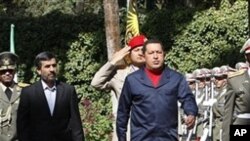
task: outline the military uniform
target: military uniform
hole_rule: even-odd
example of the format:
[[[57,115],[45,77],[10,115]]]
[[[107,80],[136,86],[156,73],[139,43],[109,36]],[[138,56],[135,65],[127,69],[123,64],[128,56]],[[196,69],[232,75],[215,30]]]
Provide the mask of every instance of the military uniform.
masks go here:
[[[12,85],[13,89],[13,93],[10,100],[7,97],[4,91],[4,86],[0,83],[0,123],[0,141],[17,141],[16,130],[16,118],[17,114],[16,114],[19,102],[19,98],[22,87],[23,87],[25,86],[26,85],[21,83],[17,84],[15,83]]]
[[[250,79],[248,74],[247,71],[242,70],[238,72],[236,72],[230,76],[229,76],[228,80],[228,84],[227,91],[225,99],[225,113],[223,119],[223,141],[229,141],[229,134],[230,124],[236,124],[243,125],[250,124],[250,116],[249,118],[243,117],[241,117],[250,113],[250,102],[249,104],[250,98]]]
[[[203,124],[204,118],[204,114],[207,109],[206,106],[203,105],[203,103],[205,99],[206,89],[205,90],[206,84],[206,73],[205,71],[201,69],[198,69],[193,72],[194,73],[196,80],[197,78],[196,85],[196,89],[195,96],[196,102],[199,108],[198,111],[198,115],[196,120],[196,124],[194,128],[195,131],[193,132],[196,134],[197,140],[199,140],[203,134],[204,125]]]
[[[217,141],[221,139],[221,135],[222,129],[221,131],[222,126],[224,111],[225,96],[226,90],[226,86],[223,86],[225,87],[219,89],[217,92],[218,93],[217,97],[215,97],[217,101],[218,102],[214,103],[213,108],[213,116],[214,120],[213,133],[213,141]]]
[[[196,101],[199,108],[198,112],[198,116],[196,124],[197,124],[196,129],[196,135],[198,139],[202,137],[201,136],[203,135],[204,128],[204,124],[203,122],[205,118],[205,113],[207,109],[207,107],[203,105],[203,103],[205,100],[205,88],[203,89],[199,89],[196,94]]]
[[[18,57],[14,54],[9,52],[3,52],[1,53],[0,54],[0,141],[17,141],[16,128],[16,124],[17,110],[19,102],[19,98],[22,87],[26,86],[26,84],[22,83],[18,84],[14,82],[14,74],[16,69],[16,65]],[[9,96],[6,91],[8,88]]]
[[[113,60],[109,61],[98,70],[93,78],[90,85],[99,90],[111,90],[112,111],[114,117],[113,122],[113,130],[112,141],[118,141],[117,135],[116,132],[116,120],[117,114],[118,102],[121,92],[126,76],[131,73],[137,70],[139,66],[137,66],[133,65],[133,63],[130,58],[125,58],[127,63],[131,64],[130,65],[124,68],[118,68],[116,64],[111,63],[112,61]],[[146,37],[143,35],[133,37],[129,42],[128,45],[131,49],[132,50],[137,47],[143,46],[144,42],[146,41]],[[130,138],[130,125],[128,124],[127,140],[131,139]]]
[[[222,126],[224,111],[225,96],[226,92],[226,88],[227,82],[226,84],[227,76],[228,72],[232,70],[230,67],[226,66],[221,66],[220,68],[218,67],[213,68],[212,72],[214,77],[216,89],[215,87],[215,93],[214,97],[216,100],[212,107],[213,117],[213,127],[212,131],[213,141],[219,141],[221,140],[221,136],[222,130],[221,131]]]
[[[232,73],[228,75],[228,85],[226,94],[225,99],[225,113],[223,117],[223,122],[222,127],[223,133],[222,140],[225,141],[229,141],[230,139],[230,124],[235,125],[250,125],[250,85],[249,68],[245,70],[240,70],[236,72]],[[245,57],[249,64],[250,56],[249,57],[250,49],[250,39],[248,39],[243,46],[240,52],[245,54]]]

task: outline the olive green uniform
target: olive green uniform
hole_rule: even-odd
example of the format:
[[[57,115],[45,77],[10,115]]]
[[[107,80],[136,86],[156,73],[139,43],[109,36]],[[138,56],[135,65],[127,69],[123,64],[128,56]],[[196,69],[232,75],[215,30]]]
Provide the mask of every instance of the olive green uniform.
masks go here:
[[[203,103],[205,99],[205,89],[200,89],[197,91],[196,98],[196,102],[198,106],[199,109],[198,114],[196,126],[196,130],[195,132],[197,137],[201,137],[203,134],[203,132],[204,126],[202,122],[204,119],[204,114],[207,108],[203,105]]]
[[[24,86],[24,84],[20,84],[22,83],[18,84],[13,84],[13,87],[12,85],[13,90],[12,95],[10,101],[7,97],[3,89],[2,84],[0,84],[0,141],[18,141],[16,133],[16,122],[17,110],[19,102],[19,98],[22,86],[23,88]]]
[[[247,71],[243,70],[228,75],[228,83],[227,90],[225,98],[225,112],[223,118],[222,130],[223,130],[222,140],[225,141],[229,141],[230,139],[230,134],[229,128],[230,130],[230,124],[235,125],[250,125],[250,118],[245,118],[247,117],[242,118],[243,115],[250,114],[250,78]]]
[[[224,111],[225,96],[226,92],[226,86],[223,87],[217,91],[218,93],[217,97],[215,97],[217,101],[218,102],[214,103],[213,107],[212,111],[213,109],[213,115],[214,121],[213,125],[214,125],[212,130],[213,132],[213,141],[219,141],[221,138],[221,131],[223,119]]]

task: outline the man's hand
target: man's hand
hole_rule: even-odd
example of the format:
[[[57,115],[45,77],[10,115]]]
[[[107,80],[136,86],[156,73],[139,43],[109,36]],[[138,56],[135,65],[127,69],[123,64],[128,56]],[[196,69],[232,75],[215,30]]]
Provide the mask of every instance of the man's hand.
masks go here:
[[[110,63],[114,65],[118,65],[118,62],[122,61],[122,58],[123,60],[125,56],[131,52],[128,50],[132,49],[128,46],[125,46],[125,47],[118,51],[119,52],[114,53],[114,54],[111,59],[110,62]]]
[[[188,129],[192,129],[194,127],[195,123],[195,121],[196,117],[192,115],[188,115],[185,119],[185,124],[186,124]]]

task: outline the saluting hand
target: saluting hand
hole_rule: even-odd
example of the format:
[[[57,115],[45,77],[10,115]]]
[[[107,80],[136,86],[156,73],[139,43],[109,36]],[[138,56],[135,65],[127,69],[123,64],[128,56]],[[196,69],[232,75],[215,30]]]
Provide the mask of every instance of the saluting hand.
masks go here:
[[[186,124],[188,129],[192,129],[194,127],[195,123],[195,121],[196,117],[192,115],[188,115],[185,119],[185,124]]]
[[[132,49],[128,46],[125,46],[125,47],[115,53],[114,54],[111,59],[110,62],[111,64],[115,65],[119,64],[117,63],[119,62],[128,54],[129,54],[130,51],[128,50]]]

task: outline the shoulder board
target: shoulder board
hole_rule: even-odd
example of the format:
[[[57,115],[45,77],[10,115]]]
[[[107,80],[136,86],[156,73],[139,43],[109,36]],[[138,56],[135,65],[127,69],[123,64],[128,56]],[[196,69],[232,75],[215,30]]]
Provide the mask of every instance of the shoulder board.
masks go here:
[[[240,71],[233,72],[228,74],[228,78],[230,78],[241,75],[247,70],[238,70]]]
[[[19,87],[23,87],[21,88],[29,86],[31,84],[20,82],[17,84]]]

